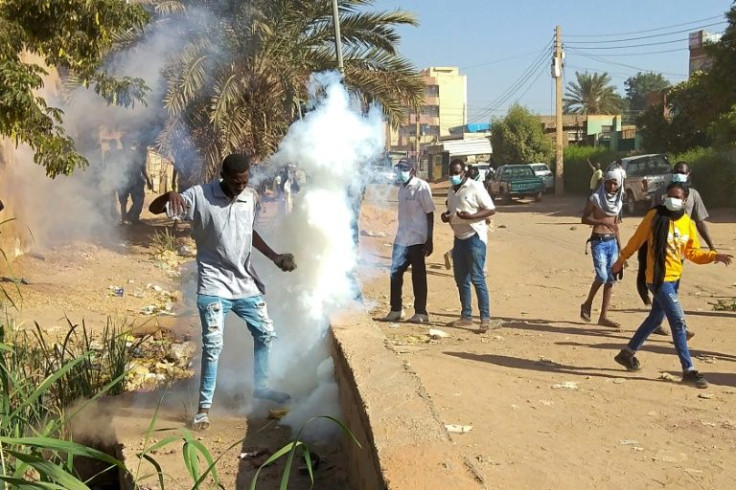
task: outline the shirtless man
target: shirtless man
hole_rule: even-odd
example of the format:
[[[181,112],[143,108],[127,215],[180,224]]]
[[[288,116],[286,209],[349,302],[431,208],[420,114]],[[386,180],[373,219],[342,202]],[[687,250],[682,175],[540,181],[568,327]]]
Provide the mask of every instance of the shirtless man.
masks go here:
[[[610,268],[619,256],[618,218],[623,202],[623,192],[621,173],[615,170],[606,172],[604,182],[591,194],[582,216],[582,223],[593,226],[590,242],[595,272],[595,278],[590,288],[587,300],[580,306],[580,317],[588,323],[591,319],[591,313],[592,303],[601,286],[603,286],[603,298],[598,325],[615,328],[620,328],[619,324],[607,318],[613,287],[616,279]]]

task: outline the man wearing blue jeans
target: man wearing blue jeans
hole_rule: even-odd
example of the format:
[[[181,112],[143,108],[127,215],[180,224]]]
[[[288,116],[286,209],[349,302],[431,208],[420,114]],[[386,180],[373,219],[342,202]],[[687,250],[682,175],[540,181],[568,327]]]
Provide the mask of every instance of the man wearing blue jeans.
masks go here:
[[[603,286],[603,293],[602,304],[598,321],[598,325],[614,328],[620,328],[619,324],[609,319],[607,314],[611,299],[613,287],[616,281],[610,267],[618,260],[619,249],[618,216],[623,205],[623,191],[621,173],[615,170],[607,171],[604,179],[595,191],[590,195],[582,216],[581,223],[593,226],[591,235],[588,241],[591,245],[591,250],[595,274],[595,278],[589,290],[587,300],[580,306],[580,317],[587,322],[591,321],[592,303],[599,289]]]
[[[487,246],[487,226],[485,220],[495,213],[495,206],[483,184],[468,178],[465,172],[465,165],[462,160],[456,159],[451,162],[449,170],[451,187],[448,192],[447,211],[441,215],[442,221],[450,224],[455,237],[452,254],[455,280],[458,288],[461,304],[461,318],[454,322],[455,326],[473,326],[472,311],[471,282],[475,288],[481,321],[478,333],[484,333],[491,327],[489,294],[484,275]]]
[[[222,179],[190,188],[181,194],[173,191],[157,197],[148,208],[154,215],[166,212],[172,217],[178,217],[192,222],[192,235],[197,245],[198,291],[197,304],[203,331],[199,409],[193,420],[193,428],[201,430],[208,428],[210,423],[208,416],[215,390],[219,356],[223,347],[223,333],[226,316],[231,310],[244,321],[254,340],[254,397],[282,403],[290,399],[289,395],[272,390],[268,386],[268,358],[271,342],[276,336],[264,299],[265,290],[252,265],[252,247],[256,248],[285,272],[296,268],[292,254],[276,254],[253,228],[258,196],[253,189],[247,188],[251,158],[243,154],[231,154],[223,160],[221,175]]]

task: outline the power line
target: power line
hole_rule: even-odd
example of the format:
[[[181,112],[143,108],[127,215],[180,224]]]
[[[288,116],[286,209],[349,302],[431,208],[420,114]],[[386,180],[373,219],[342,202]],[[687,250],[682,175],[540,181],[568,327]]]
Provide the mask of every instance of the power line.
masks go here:
[[[633,48],[638,47],[653,46],[676,43],[689,40],[689,38],[683,38],[669,41],[664,41],[652,43],[645,43],[630,45],[611,46],[591,47],[581,47],[571,43],[566,43],[565,47],[569,46],[579,50],[599,50],[622,49]]]
[[[643,39],[668,36],[685,32],[690,32],[694,30],[700,30],[706,27],[709,27],[717,25],[727,24],[727,21],[720,21],[720,22],[694,27],[687,29],[658,34],[617,39],[596,41],[575,41],[566,44],[598,44],[620,42],[624,42]]]
[[[467,66],[458,68],[464,70],[471,69],[477,67],[485,66],[502,62],[522,58],[538,52],[536,51],[532,51],[523,53],[504,58]]]
[[[649,69],[642,68],[627,64],[608,60],[605,58],[591,54],[577,53],[580,56],[594,60],[605,64],[609,64],[628,68],[643,72],[653,72],[653,70]],[[660,73],[673,76],[683,77],[687,75],[677,73],[665,72],[660,72]]]
[[[546,45],[541,52],[513,84],[508,88],[492,103],[477,115],[475,119],[477,120],[490,115],[495,112],[497,108],[517,92],[529,79],[543,65],[546,60],[552,45],[552,40]]]
[[[593,38],[598,37],[605,37],[620,36],[654,32],[693,24],[713,20],[719,18],[723,18],[725,14],[720,14],[718,15],[684,23],[667,26],[656,28],[650,28],[645,30],[604,34],[583,34],[579,35],[571,34],[566,34],[566,37],[589,37]]]

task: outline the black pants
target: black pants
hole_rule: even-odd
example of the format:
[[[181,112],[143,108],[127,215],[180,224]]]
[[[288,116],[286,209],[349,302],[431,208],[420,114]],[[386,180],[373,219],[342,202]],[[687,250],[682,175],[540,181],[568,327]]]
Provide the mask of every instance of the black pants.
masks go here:
[[[390,280],[391,278],[391,311],[400,311],[402,308],[403,275],[410,265],[412,268],[412,283],[415,300],[414,305],[415,314],[427,314],[426,308],[427,298],[427,283],[425,257],[424,244],[405,246],[393,244]]]

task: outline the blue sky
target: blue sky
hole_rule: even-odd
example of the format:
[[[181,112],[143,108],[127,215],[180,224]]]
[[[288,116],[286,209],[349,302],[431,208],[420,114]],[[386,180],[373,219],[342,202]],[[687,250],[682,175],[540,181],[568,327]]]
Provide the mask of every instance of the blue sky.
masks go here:
[[[688,32],[703,28],[711,32],[723,32],[726,26],[724,14],[732,6],[732,0],[620,0],[616,1],[544,0],[376,0],[375,7],[381,10],[404,9],[416,14],[420,23],[419,27],[403,27],[399,29],[401,36],[400,53],[420,68],[431,66],[458,66],[468,78],[468,113],[470,122],[487,122],[491,116],[503,116],[511,103],[518,102],[541,115],[554,113],[553,80],[550,76],[551,48],[555,26],[560,24],[566,53],[564,87],[575,78],[575,71],[608,72],[620,93],[624,95],[624,80],[640,71],[660,72],[674,84],[688,78]],[[643,44],[651,45],[624,48]]]

